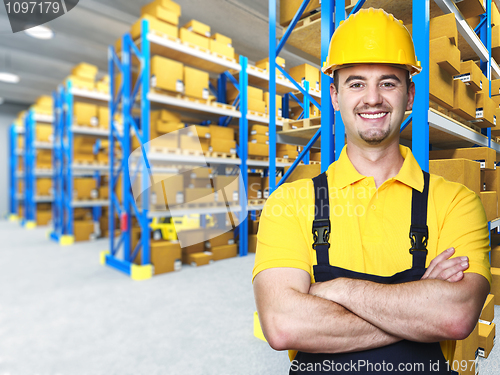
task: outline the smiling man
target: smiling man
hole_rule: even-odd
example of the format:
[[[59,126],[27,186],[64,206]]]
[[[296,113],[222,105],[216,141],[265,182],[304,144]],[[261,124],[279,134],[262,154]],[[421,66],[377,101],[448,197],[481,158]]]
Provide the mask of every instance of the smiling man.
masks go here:
[[[486,217],[478,196],[467,188],[421,170],[410,149],[399,145],[399,130],[406,111],[412,109],[415,91],[411,76],[420,72],[411,36],[401,22],[382,10],[361,10],[338,27],[331,40],[329,54],[323,72],[332,76],[331,98],[334,109],[341,112],[346,131],[346,144],[338,160],[330,165],[327,172],[311,180],[301,180],[283,185],[269,197],[261,217],[253,279],[256,302],[263,331],[271,347],[277,350],[289,350],[292,374],[348,373],[361,374],[417,373],[422,374],[449,374],[456,340],[465,338],[474,329],[491,283],[488,254],[489,241]]]

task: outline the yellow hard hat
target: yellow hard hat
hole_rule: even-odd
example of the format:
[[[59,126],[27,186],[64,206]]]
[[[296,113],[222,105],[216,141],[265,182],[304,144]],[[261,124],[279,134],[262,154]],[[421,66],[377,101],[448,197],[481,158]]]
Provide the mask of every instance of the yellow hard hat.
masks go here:
[[[409,32],[400,20],[380,9],[369,8],[360,10],[345,21],[341,22],[331,38],[328,56],[321,71],[333,77],[333,72],[345,65],[378,63],[396,65],[401,65],[413,75],[418,74],[422,68],[416,57],[412,38]]]

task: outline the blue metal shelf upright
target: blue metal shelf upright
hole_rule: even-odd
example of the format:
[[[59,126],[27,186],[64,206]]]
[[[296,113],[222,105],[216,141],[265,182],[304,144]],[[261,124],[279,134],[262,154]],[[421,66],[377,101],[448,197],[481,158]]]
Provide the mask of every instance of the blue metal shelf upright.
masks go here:
[[[20,137],[24,136],[24,130],[16,121],[10,126],[9,133],[9,211],[9,220],[14,222],[20,219],[19,207],[20,201],[24,200],[22,192],[18,191],[19,183],[23,178],[23,172],[19,172],[19,158],[24,155],[23,149],[19,149],[19,141]]]
[[[136,204],[131,188],[128,159],[131,149],[130,135],[139,141],[144,159],[144,163],[139,172],[142,186],[149,187],[151,170],[148,159],[149,152],[151,104],[165,105],[179,109],[189,109],[221,116],[239,118],[240,130],[240,143],[237,151],[239,159],[206,158],[206,162],[211,165],[231,165],[240,167],[242,177],[244,182],[240,188],[240,223],[237,229],[239,237],[239,252],[241,257],[247,253],[248,224],[246,218],[247,202],[242,199],[247,181],[247,156],[248,124],[246,116],[246,87],[247,83],[246,58],[240,55],[240,64],[232,63],[209,54],[183,45],[178,42],[163,38],[149,32],[149,21],[143,20],[141,26],[140,48],[136,46],[129,33],[123,36],[122,43],[121,60],[112,46],[109,50],[108,63],[110,77],[111,97],[109,105],[110,119],[118,112],[123,113],[123,129],[117,129],[112,123],[109,141],[111,151],[117,141],[120,146],[123,154],[122,160],[114,162],[115,170],[110,175],[110,184],[109,188],[110,200],[109,217],[110,251],[101,253],[101,262],[126,274],[137,280],[150,278],[153,273],[150,256],[150,224],[153,217],[175,216],[173,211],[159,216],[150,211],[149,194],[143,194],[140,205]],[[240,83],[240,111],[200,105],[193,105],[178,99],[156,93],[150,90],[150,65],[152,45],[160,45],[168,51],[176,51],[178,58],[192,58],[206,59],[211,67],[206,69],[221,74],[226,70],[231,69],[239,71]],[[141,230],[141,235],[136,248],[132,249],[131,238],[132,217],[136,218]],[[139,63],[139,73],[136,85],[132,88],[132,62],[135,57]],[[200,213],[200,217],[206,214],[222,214],[227,211],[214,208]],[[140,118],[135,118],[132,112],[135,102],[140,102]],[[115,238],[115,220],[118,216],[120,224],[120,234]],[[116,192],[117,183],[121,179],[121,203]],[[120,86],[116,93],[114,89],[118,74],[122,77]],[[133,263],[140,250],[141,256],[140,265]],[[177,162],[189,164],[189,156]],[[177,216],[182,216],[181,211],[174,211]],[[140,90],[140,98],[136,99]]]
[[[79,126],[74,123],[74,100],[103,104],[109,102],[109,95],[72,87],[72,83],[69,79],[65,85],[61,85],[53,94],[54,100],[54,132],[55,146],[53,154],[54,176],[54,189],[56,196],[53,212],[53,229],[50,235],[51,239],[64,246],[74,244],[74,208],[91,208],[93,221],[97,223],[101,215],[101,208],[108,206],[109,200],[96,200],[76,201],[73,197],[74,177],[93,177],[98,180],[101,174],[108,172],[109,167],[100,165],[78,165],[74,163],[74,135],[83,135],[96,138],[108,138],[109,131],[87,127]]]

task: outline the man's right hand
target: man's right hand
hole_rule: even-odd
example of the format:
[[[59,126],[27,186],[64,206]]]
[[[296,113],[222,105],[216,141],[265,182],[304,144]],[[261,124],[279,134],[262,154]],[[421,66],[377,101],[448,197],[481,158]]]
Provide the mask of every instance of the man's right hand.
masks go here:
[[[464,276],[463,271],[469,268],[468,257],[465,256],[449,259],[455,252],[455,248],[449,248],[434,258],[431,262],[425,273],[421,279],[434,279],[445,280],[451,282],[456,282],[462,280]]]

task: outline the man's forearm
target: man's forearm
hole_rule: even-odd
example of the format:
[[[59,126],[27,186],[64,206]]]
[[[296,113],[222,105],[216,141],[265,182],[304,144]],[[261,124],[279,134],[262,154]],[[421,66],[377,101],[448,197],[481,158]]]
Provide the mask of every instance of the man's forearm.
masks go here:
[[[393,285],[380,284],[362,280],[346,279],[338,279],[327,282],[331,284],[325,297],[340,304],[368,322],[395,336],[415,341],[426,342],[432,342],[450,339],[460,339],[466,337],[473,328],[481,310],[482,304],[488,292],[488,282],[481,275],[469,274],[456,284],[440,280],[425,280]]]
[[[271,346],[278,350],[290,349],[316,353],[334,353],[360,351],[388,345],[401,340],[401,339],[385,332],[354,314],[338,304],[318,297],[291,290],[282,296],[282,300],[274,306],[262,306],[259,310],[264,331]]]

